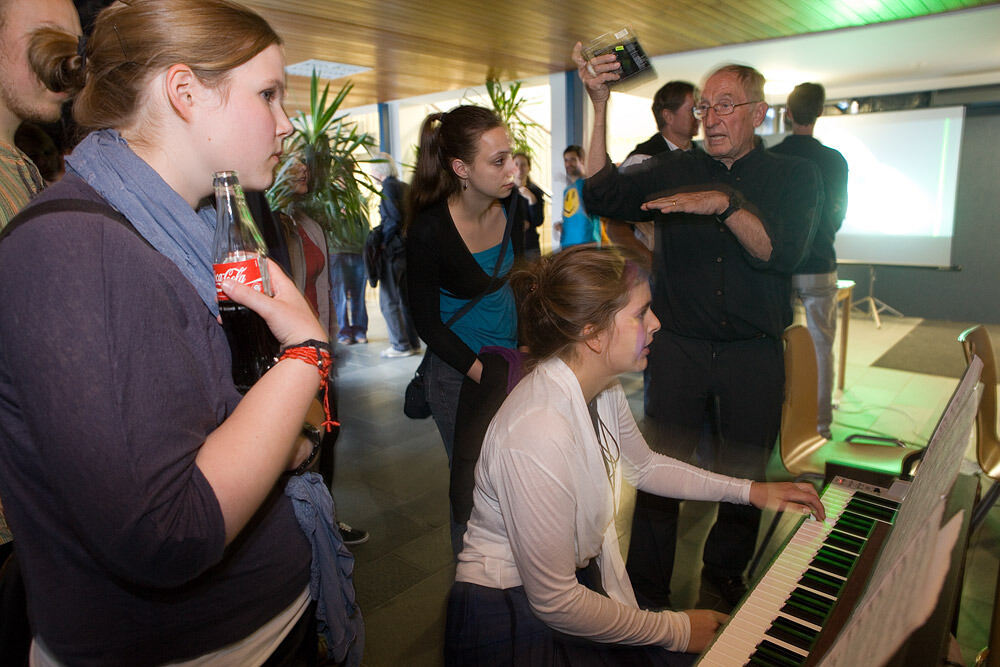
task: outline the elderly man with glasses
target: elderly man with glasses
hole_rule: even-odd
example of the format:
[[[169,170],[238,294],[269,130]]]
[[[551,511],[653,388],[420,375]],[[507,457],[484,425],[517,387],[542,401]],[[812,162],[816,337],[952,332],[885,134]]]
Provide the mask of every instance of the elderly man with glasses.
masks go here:
[[[655,245],[651,255],[653,283],[652,308],[663,324],[652,344],[647,370],[645,407],[650,444],[662,453],[730,475],[761,481],[779,429],[783,382],[782,330],[791,322],[790,275],[807,252],[823,199],[819,173],[811,163],[766,152],[754,129],[765,120],[764,77],[750,66],[729,65],[716,70],[707,79],[692,112],[704,124],[704,153],[664,152],[621,174],[606,156],[606,111],[610,84],[618,79],[618,64],[611,55],[585,61],[577,44],[573,56],[595,112],[584,195],[586,207],[599,215],[628,220],[652,220],[655,224]],[[678,501],[638,494],[628,557],[628,571],[639,603],[649,608],[671,607],[670,584],[677,533]],[[743,574],[755,547],[760,511],[749,507],[721,504],[703,552],[702,589],[727,612],[746,592]]]

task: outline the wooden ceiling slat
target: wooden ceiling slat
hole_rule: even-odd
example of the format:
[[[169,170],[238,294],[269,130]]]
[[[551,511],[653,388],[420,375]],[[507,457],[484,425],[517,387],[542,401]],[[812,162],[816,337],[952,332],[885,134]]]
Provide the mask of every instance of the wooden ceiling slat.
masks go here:
[[[681,29],[682,26],[700,38],[700,43],[694,48],[708,48],[758,39],[755,33],[740,22],[725,20],[718,10],[708,6],[701,2],[694,2],[684,7],[681,14],[677,16],[669,15],[661,19],[673,30]],[[650,54],[675,53],[677,49],[660,51],[655,48],[656,42],[651,40]],[[644,34],[643,30],[636,28],[640,34]]]
[[[897,0],[900,4],[906,8],[907,14],[910,16],[926,12],[926,7],[918,0]]]
[[[800,0],[674,0],[668,4],[658,0],[634,0],[624,16],[620,5],[600,0],[578,0],[573,4],[529,0],[508,0],[501,9],[461,0],[388,0],[377,3],[365,0],[241,0],[267,18],[283,38],[289,63],[314,58],[370,67],[374,70],[349,78],[355,86],[345,105],[356,106],[481,85],[490,72],[505,80],[523,79],[573,68],[569,52],[576,40],[586,41],[625,22],[632,24],[648,54],[652,56],[834,29],[973,6],[996,4],[999,0],[884,0],[859,8],[843,1],[805,3]],[[308,78],[289,77],[288,108],[301,108],[308,103]],[[339,88],[346,80],[331,81],[331,88]]]
[[[761,5],[769,21],[774,22],[779,26],[783,33],[790,31],[794,34],[801,34],[829,28],[830,24],[826,21],[824,15],[818,12],[813,12],[812,7],[805,13],[801,7],[794,9],[782,0],[762,0]],[[821,24],[823,28],[816,28]]]

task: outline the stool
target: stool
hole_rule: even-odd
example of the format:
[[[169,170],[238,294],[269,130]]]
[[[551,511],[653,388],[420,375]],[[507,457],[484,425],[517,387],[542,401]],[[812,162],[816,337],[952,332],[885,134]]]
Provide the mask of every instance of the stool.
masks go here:
[[[853,289],[856,283],[851,280],[838,280],[835,303],[841,307],[840,322],[841,337],[840,344],[838,370],[837,389],[839,393],[843,392],[845,380],[847,341]]]

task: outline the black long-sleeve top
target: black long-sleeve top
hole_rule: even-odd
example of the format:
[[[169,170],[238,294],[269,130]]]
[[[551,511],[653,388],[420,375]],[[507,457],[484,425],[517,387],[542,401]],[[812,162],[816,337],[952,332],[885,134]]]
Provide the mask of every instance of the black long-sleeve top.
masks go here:
[[[584,202],[589,213],[625,220],[654,220],[656,229],[653,265],[654,279],[652,306],[664,329],[681,336],[714,341],[744,340],[763,335],[778,337],[791,319],[789,276],[807,252],[823,201],[819,171],[808,161],[767,152],[759,145],[729,168],[704,153],[668,152],[653,157],[622,174],[609,161],[584,184]],[[715,217],[680,213],[651,215],[639,207],[646,201],[680,191],[736,191],[746,203],[745,207],[761,220],[774,248],[767,262],[749,255],[729,228]]]
[[[487,290],[491,276],[480,267],[460,236],[448,209],[447,201],[443,200],[418,213],[407,229],[406,239],[407,281],[410,311],[420,338],[424,340],[431,351],[464,375],[477,359],[477,352],[470,348],[441,321],[440,296],[442,289],[455,298],[470,299]],[[515,233],[522,229],[527,213],[527,202],[515,191],[500,202],[506,212],[512,195],[515,199],[511,238],[515,262],[523,256],[523,234]],[[501,280],[494,285],[493,291],[500,288],[505,282]]]
[[[540,242],[538,229],[544,224],[545,213],[544,192],[534,183],[529,179],[526,186],[536,198],[536,204],[527,204],[527,222],[529,223],[524,231],[524,244],[525,250],[533,250],[540,253]]]
[[[795,273],[800,274],[829,273],[836,269],[836,255],[834,247],[835,235],[842,225],[847,209],[847,196],[848,166],[846,161],[839,151],[825,146],[812,136],[802,135],[790,135],[770,150],[785,155],[792,155],[806,159],[817,165],[822,176],[824,191],[824,205],[808,257],[796,268]]]
[[[382,194],[379,205],[379,210],[383,233],[383,244],[388,246],[391,240],[402,232],[403,208],[402,204],[405,200],[409,186],[393,176],[387,176],[382,183]]]

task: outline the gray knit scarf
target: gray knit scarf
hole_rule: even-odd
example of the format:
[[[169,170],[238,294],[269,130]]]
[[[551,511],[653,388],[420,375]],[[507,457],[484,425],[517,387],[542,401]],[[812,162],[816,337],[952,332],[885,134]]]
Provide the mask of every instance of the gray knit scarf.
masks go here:
[[[213,315],[219,315],[212,257],[216,213],[213,207],[205,206],[196,211],[148,164],[132,151],[127,142],[114,130],[106,129],[90,133],[66,160],[69,170],[75,173],[98,192],[110,205],[125,216],[135,228],[154,248],[173,262],[192,285]]]

